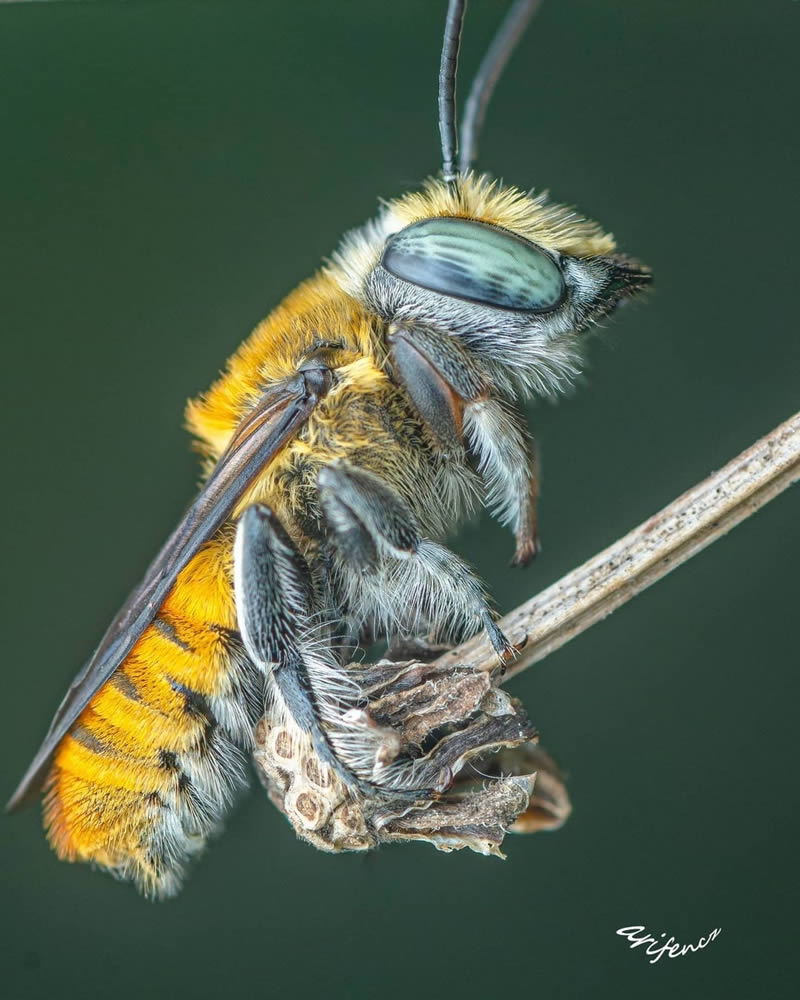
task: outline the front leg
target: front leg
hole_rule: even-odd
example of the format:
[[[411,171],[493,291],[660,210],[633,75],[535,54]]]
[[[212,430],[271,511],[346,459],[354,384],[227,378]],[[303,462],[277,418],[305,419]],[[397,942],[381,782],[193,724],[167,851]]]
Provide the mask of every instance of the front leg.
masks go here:
[[[535,556],[538,549],[537,511],[538,487],[532,443],[522,416],[511,403],[492,394],[477,362],[455,338],[420,327],[409,328],[395,324],[389,330],[388,339],[393,368],[426,426],[444,452],[458,452],[465,448],[473,460],[485,485],[487,505],[503,524],[512,526],[517,546],[511,564],[524,566]]]
[[[465,437],[468,450],[475,458],[478,470],[486,486],[488,506],[503,525],[511,525],[515,535],[516,546],[511,565],[524,567],[538,554],[539,547],[537,505],[538,501],[538,468],[533,442],[520,413],[510,404],[503,400],[487,398],[468,404],[465,409],[464,421]]]

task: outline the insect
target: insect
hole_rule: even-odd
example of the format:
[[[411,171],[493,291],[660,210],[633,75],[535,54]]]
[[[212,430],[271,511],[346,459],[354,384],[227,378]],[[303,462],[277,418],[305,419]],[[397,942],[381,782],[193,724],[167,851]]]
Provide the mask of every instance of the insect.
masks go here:
[[[480,68],[465,108],[459,161],[454,94],[465,1],[449,0],[439,76],[439,115],[443,163],[441,176],[388,203],[377,218],[345,236],[330,263],[290,294],[249,336],[207,393],[188,405],[187,421],[207,457],[206,483],[68,691],[9,807],[25,803],[43,784],[45,826],[59,858],[92,862],[158,896],[177,890],[186,864],[204,846],[244,779],[245,754],[265,705],[357,796],[418,793],[413,759],[401,756],[384,767],[376,765],[376,739],[348,656],[377,638],[458,640],[483,628],[502,663],[514,657],[473,571],[439,542],[480,501],[514,531],[514,563],[525,566],[537,551],[534,447],[517,403],[535,393],[555,393],[578,372],[587,330],[649,282],[649,270],[617,252],[612,237],[570,210],[472,171],[478,135],[494,85],[538,0],[514,2]]]

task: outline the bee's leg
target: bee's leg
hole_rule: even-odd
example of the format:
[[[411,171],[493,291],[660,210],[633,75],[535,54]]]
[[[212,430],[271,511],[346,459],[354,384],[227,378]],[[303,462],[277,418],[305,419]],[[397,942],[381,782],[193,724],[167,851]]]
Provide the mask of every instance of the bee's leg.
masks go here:
[[[486,485],[488,506],[501,522],[513,528],[516,545],[511,566],[526,566],[536,555],[539,549],[537,506],[538,498],[538,467],[532,440],[522,416],[516,408],[504,400],[488,398],[468,404],[465,409],[464,426],[468,451],[475,457],[478,469]]]
[[[503,665],[512,661],[517,653],[495,623],[481,585],[467,564],[443,546],[421,536],[412,512],[401,497],[376,476],[339,460],[320,469],[318,483],[329,536],[339,567],[335,578],[345,606],[377,624],[379,633],[391,635],[397,632],[413,634],[430,625],[443,626],[450,636],[459,639],[484,627]]]
[[[537,476],[531,440],[522,416],[511,403],[489,393],[486,379],[477,362],[455,338],[422,328],[404,327],[394,324],[388,336],[393,367],[424,422],[444,450],[458,452],[465,448],[474,461],[486,487],[487,503],[502,523],[511,525],[515,533],[516,547],[512,565],[526,565],[536,554],[538,547],[536,504],[538,495]]]
[[[323,720],[354,696],[345,679],[321,653],[318,639],[309,635],[309,624],[315,606],[309,567],[272,511],[264,505],[256,504],[245,510],[239,521],[234,550],[234,577],[237,618],[244,645],[252,661],[274,684],[289,714],[300,729],[309,735],[319,757],[350,784],[358,781],[336,756],[323,726]]]

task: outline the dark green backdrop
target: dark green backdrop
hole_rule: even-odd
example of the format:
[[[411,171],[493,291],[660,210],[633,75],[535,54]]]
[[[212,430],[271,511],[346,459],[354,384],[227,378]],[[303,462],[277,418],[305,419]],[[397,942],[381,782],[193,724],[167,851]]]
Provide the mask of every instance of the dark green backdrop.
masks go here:
[[[0,4],[3,460],[3,794],[12,791],[68,682],[192,494],[197,471],[180,424],[184,399],[207,385],[242,336],[384,196],[400,193],[437,167],[435,86],[444,0]],[[59,865],[45,845],[36,808],[3,821],[2,991],[8,998],[257,997],[784,997],[796,976],[796,750],[799,493],[785,495],[692,562],[513,684],[569,772],[575,813],[561,833],[508,841],[507,863],[412,846],[371,856],[326,857],[301,844],[259,791],[241,803],[177,900],[157,906],[86,867]],[[797,409],[800,383],[797,313],[798,198],[797,67],[800,6],[787,0],[549,0],[499,88],[483,144],[484,166],[522,187],[543,186],[613,228],[623,246],[655,267],[658,288],[646,306],[626,310],[593,345],[587,381],[571,398],[532,413],[544,460],[543,556],[527,573],[506,571],[510,540],[485,517],[465,531],[455,546],[478,566],[506,609],[614,539]],[[719,926],[723,934],[704,952],[652,966],[613,932],[632,923],[691,942]],[[494,0],[471,0],[462,67],[470,72],[500,13]]]

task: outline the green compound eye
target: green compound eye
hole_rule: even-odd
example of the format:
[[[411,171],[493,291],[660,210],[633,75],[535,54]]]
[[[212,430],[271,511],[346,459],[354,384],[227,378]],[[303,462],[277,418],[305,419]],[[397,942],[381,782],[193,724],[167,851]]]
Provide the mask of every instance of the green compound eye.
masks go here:
[[[488,224],[461,218],[439,217],[414,223],[388,239],[382,258],[382,266],[395,277],[432,291],[495,307],[517,311],[542,312],[555,308],[564,299],[565,285],[561,271],[553,260],[526,240]]]

